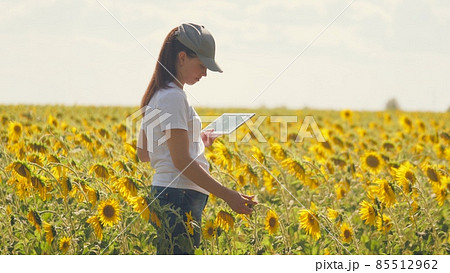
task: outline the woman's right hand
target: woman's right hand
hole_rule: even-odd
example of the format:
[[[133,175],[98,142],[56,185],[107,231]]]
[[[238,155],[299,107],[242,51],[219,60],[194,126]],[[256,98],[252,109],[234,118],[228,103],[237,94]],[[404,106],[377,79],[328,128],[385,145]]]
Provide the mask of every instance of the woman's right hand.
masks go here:
[[[251,214],[253,211],[252,207],[257,204],[259,202],[252,200],[256,197],[255,196],[251,196],[245,195],[233,190],[230,190],[229,194],[225,200],[231,208],[231,209],[237,213],[242,214]]]

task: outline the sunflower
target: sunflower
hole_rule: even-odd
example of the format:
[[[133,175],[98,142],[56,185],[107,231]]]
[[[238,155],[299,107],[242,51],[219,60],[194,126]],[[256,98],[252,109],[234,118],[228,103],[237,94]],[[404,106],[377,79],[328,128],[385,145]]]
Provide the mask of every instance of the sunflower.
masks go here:
[[[303,209],[299,211],[299,216],[300,224],[301,228],[305,230],[307,234],[312,236],[315,240],[318,240],[321,236],[319,223],[316,214],[309,210]]]
[[[108,130],[104,128],[101,128],[97,130],[97,132],[100,136],[108,139],[110,138],[110,134]]]
[[[148,221],[150,220],[150,211],[148,208],[148,203],[146,199],[143,197],[139,196],[130,199],[131,204],[135,212],[138,212],[143,220]]]
[[[92,229],[93,228],[97,238],[100,240],[104,239],[103,238],[103,226],[99,220],[98,216],[96,215],[92,216],[86,221],[86,222],[91,225]]]
[[[42,222],[40,217],[36,211],[32,210],[30,210],[27,216],[28,220],[39,232],[41,229]]]
[[[215,141],[213,145],[213,149],[215,156],[215,158],[214,163],[218,164],[220,166],[225,169],[225,167],[228,171],[232,171],[233,169],[232,161],[233,155],[231,150],[227,148],[224,144],[219,141]]]
[[[377,228],[378,231],[382,231],[385,234],[392,228],[393,224],[390,217],[384,214],[382,216],[377,216],[376,224]]]
[[[47,156],[47,162],[51,167],[52,165],[51,170],[52,174],[57,178],[60,178],[66,176],[66,172],[67,170],[66,168],[62,166],[61,161],[58,156],[54,154],[51,154]]]
[[[280,226],[277,214],[272,210],[269,210],[266,216],[265,221],[265,229],[268,230],[269,234],[270,235],[275,234]]]
[[[42,154],[46,154],[48,150],[48,148],[45,144],[37,142],[32,142],[27,145],[29,149],[30,150],[34,152]]]
[[[124,172],[129,173],[131,170],[130,166],[127,165],[124,160],[119,160],[115,162],[112,166],[112,167]]]
[[[345,222],[344,222],[341,227],[341,236],[342,240],[346,243],[350,243],[352,241],[353,235],[353,229]]]
[[[375,182],[379,185],[378,188],[378,198],[379,196],[381,202],[387,207],[391,207],[395,204],[397,203],[396,197],[395,194],[394,189],[391,183],[384,179],[379,179]]]
[[[22,161],[14,161],[6,167],[6,171],[11,171],[13,176],[26,179],[26,180],[31,182],[31,169],[27,163]]]
[[[52,150],[57,152],[62,155],[67,156],[68,152],[68,148],[66,144],[61,140],[57,139],[54,144],[52,148],[53,148]]]
[[[8,136],[10,140],[15,141],[19,140],[23,133],[23,127],[21,123],[17,122],[10,122],[8,130]]]
[[[257,173],[254,168],[249,165],[251,164],[245,164],[242,170],[242,173],[248,178],[249,182],[256,186],[258,185],[258,177]]]
[[[81,134],[77,134],[76,139],[84,145],[89,151],[93,151],[94,146],[94,142],[92,138],[85,133],[79,133]]]
[[[400,118],[400,123],[404,129],[408,132],[410,132],[413,128],[413,124],[410,118],[404,115],[403,114]]]
[[[400,167],[396,169],[393,169],[394,178],[398,184],[402,187],[403,191],[407,193],[411,192],[412,186],[416,181],[415,172],[415,168],[411,163],[407,162],[403,163],[402,163]]]
[[[132,145],[128,143],[124,143],[123,146],[125,151],[129,158],[133,160],[135,163],[139,162],[138,159],[136,149],[136,145]]]
[[[69,193],[72,189],[72,185],[71,180],[69,177],[63,177],[59,180],[61,187],[61,192],[64,198],[65,199],[66,199]]]
[[[36,189],[41,199],[45,201],[49,196],[46,194],[51,190],[50,186],[46,186],[46,178],[42,176],[33,174],[31,178],[31,182],[32,186]]]
[[[377,198],[378,198],[379,192],[379,186],[375,185],[369,185],[367,189],[367,194],[368,198],[370,198],[374,203]]]
[[[85,185],[83,188],[83,189],[86,193],[88,198],[87,202],[88,201],[93,205],[91,206],[95,206],[99,198],[99,194],[98,190],[96,190],[89,186]]]
[[[442,180],[441,184],[435,183],[432,187],[434,194],[435,192],[436,197],[435,197],[437,202],[439,206],[443,206],[444,203],[448,195],[448,190],[447,183],[448,178],[447,177],[443,179]]]
[[[244,214],[237,214],[237,217],[241,219],[243,224],[246,226],[244,227],[248,227],[246,228],[250,227],[250,220],[248,216]]]
[[[150,218],[151,222],[153,222],[157,227],[161,228],[162,226],[161,221],[157,215],[156,212],[152,211],[150,213]]]
[[[121,123],[122,124],[115,125],[113,129],[125,140],[126,140],[127,134],[127,126],[125,124]]]
[[[340,113],[341,118],[346,121],[351,122],[352,122],[353,114],[353,112],[351,110],[347,109],[343,110]]]
[[[221,210],[217,215],[217,216],[215,220],[215,226],[218,227],[219,227],[226,231],[230,231],[229,230],[234,228],[234,220],[233,216],[229,213],[225,211]]]
[[[283,161],[287,156],[287,152],[283,149],[281,145],[277,143],[270,143],[270,150],[272,155],[275,159],[279,161]]]
[[[281,163],[282,167],[286,169],[288,173],[294,176],[301,181],[304,180],[305,176],[305,169],[302,165],[300,161],[292,158],[285,158]]]
[[[310,147],[309,150],[315,155],[316,159],[320,161],[324,161],[328,159],[329,157],[334,155],[334,153],[331,145],[328,141],[324,141]]]
[[[319,180],[318,178],[319,176],[312,172],[307,172],[305,176],[305,177],[304,181],[302,181],[304,185],[309,187],[312,190],[316,189],[319,185]],[[328,179],[327,177],[326,179]]]
[[[336,195],[337,200],[339,200],[343,198],[349,191],[350,190],[348,182],[343,181],[334,185],[335,189]]]
[[[212,239],[216,236],[217,232],[216,228],[213,222],[214,221],[207,221],[203,229],[203,237],[206,239]]]
[[[23,179],[18,178],[13,176],[11,176],[11,178],[7,180],[7,183],[10,185],[14,185],[17,196],[22,200],[24,200],[29,197],[33,194],[32,189],[33,189],[31,183]]]
[[[361,207],[359,213],[361,220],[365,221],[365,224],[375,226],[376,223],[377,211],[374,206],[370,203],[364,200],[360,203]]]
[[[246,183],[246,179],[244,175],[240,173],[239,173],[237,177],[237,181],[240,186],[243,187],[244,187]]]
[[[118,179],[115,179],[115,181],[113,184],[113,189],[120,193],[122,197],[126,200],[137,196],[137,183],[135,179],[133,177],[129,176],[125,176]]]
[[[253,155],[261,164],[265,164],[265,156],[261,150],[257,146],[253,146],[251,149],[252,153],[253,151]]]
[[[331,208],[327,208],[327,217],[331,220],[335,222],[337,226],[339,226],[342,220],[342,216],[339,213],[339,212]]]
[[[426,164],[423,168],[423,170],[429,180],[432,185],[435,184],[440,184],[441,182],[441,176],[436,166],[431,166],[433,165]]]
[[[382,169],[384,165],[384,162],[382,158],[378,153],[374,152],[366,152],[361,158],[361,165],[363,169],[367,170],[373,174],[378,174]]]
[[[59,249],[64,253],[66,253],[70,247],[71,243],[71,238],[69,237],[62,237],[59,242]]]
[[[54,127],[58,127],[58,123],[59,123],[57,119],[50,114],[51,115],[49,115],[47,120],[49,125]]]
[[[51,244],[54,239],[54,236],[56,236],[56,231],[53,225],[50,224],[44,221],[43,226],[45,233],[45,237],[48,244]]]
[[[424,133],[426,130],[426,126],[424,122],[422,120],[418,119],[417,118],[416,123],[418,126],[419,132]]]
[[[394,152],[396,148],[395,149],[395,145],[391,142],[387,141],[383,143],[382,146],[383,151],[388,152]]]
[[[45,159],[41,154],[37,153],[32,153],[27,156],[27,161],[33,163],[37,164],[38,165],[43,166]]]
[[[193,222],[193,218],[190,210],[187,214],[187,212],[185,213],[186,219],[185,223],[187,228],[188,233],[191,235],[195,234],[194,233]]]
[[[100,202],[100,203],[98,207],[98,216],[103,226],[107,225],[112,226],[120,221],[120,207],[118,201],[113,199],[108,199],[108,200]]]
[[[280,173],[278,170],[274,169],[272,172],[273,176],[268,172],[265,170],[263,170],[263,178],[264,186],[267,192],[271,194],[273,194],[277,192],[278,190],[277,186],[278,186],[276,179],[275,180],[274,176],[276,177],[281,174]]]
[[[90,168],[89,173],[90,174],[92,174],[94,172],[99,177],[104,179],[108,179],[109,178],[109,174],[108,169],[104,164],[100,163],[96,163]]]

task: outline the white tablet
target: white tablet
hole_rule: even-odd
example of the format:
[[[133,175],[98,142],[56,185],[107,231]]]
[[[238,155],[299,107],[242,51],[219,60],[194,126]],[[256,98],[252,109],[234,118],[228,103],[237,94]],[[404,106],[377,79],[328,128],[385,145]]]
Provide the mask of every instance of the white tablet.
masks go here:
[[[213,134],[218,135],[230,134],[231,133],[255,115],[255,113],[224,113],[201,131],[205,131],[210,129],[214,129]]]

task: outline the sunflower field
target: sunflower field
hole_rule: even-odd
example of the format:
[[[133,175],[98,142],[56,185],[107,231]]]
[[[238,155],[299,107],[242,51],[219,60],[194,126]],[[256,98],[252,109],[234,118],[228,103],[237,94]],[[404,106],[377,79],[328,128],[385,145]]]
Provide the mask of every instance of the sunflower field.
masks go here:
[[[218,138],[206,153],[212,176],[225,185],[246,194],[256,195],[259,203],[251,216],[238,215],[231,210],[225,202],[211,195],[204,211],[202,223],[195,223],[190,216],[185,223],[188,231],[201,228],[202,238],[197,254],[450,254],[449,207],[450,171],[450,113],[422,113],[394,111],[378,112],[331,111],[272,109],[198,109],[199,115],[218,115],[224,112],[257,112],[252,121],[267,115],[255,128],[241,125],[233,142],[230,135]],[[136,138],[128,142],[126,118],[138,109],[129,107],[34,106],[30,105],[0,106],[0,234],[1,254],[155,254],[156,228],[164,223],[152,202],[150,187],[154,171],[148,163],[139,162],[136,153]],[[320,142],[313,138],[297,139],[304,116],[313,116],[326,142]],[[300,122],[288,122],[286,132],[279,122],[271,122],[270,116],[296,116]]]

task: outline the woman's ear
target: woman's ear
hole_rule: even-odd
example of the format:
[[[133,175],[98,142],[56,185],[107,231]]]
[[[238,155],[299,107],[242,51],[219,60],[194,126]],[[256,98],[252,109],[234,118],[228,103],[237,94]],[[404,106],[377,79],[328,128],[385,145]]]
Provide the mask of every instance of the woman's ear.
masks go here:
[[[180,66],[184,65],[185,60],[187,55],[186,54],[184,51],[180,51],[178,54],[178,61],[180,65]]]

